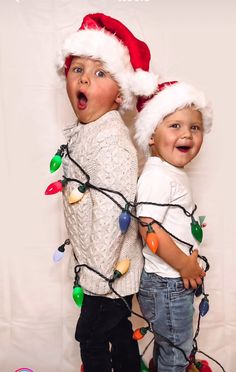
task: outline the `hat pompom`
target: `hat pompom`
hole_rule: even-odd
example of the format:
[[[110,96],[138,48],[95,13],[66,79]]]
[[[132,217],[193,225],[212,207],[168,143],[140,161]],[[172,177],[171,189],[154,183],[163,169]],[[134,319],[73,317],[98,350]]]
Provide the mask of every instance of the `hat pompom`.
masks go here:
[[[147,97],[153,94],[156,88],[158,81],[158,76],[151,72],[146,71],[139,69],[137,69],[131,77],[130,82],[130,89],[135,96],[145,96]]]

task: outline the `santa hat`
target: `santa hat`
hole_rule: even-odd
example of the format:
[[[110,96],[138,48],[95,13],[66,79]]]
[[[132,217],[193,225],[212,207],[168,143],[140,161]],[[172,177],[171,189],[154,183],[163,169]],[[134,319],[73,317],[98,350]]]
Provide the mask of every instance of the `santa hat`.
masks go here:
[[[156,128],[163,120],[166,116],[175,112],[176,110],[193,105],[200,111],[202,115],[204,132],[206,133],[210,132],[212,124],[212,108],[211,104],[203,93],[187,83],[174,81],[159,84],[155,93],[153,96],[148,98],[140,97],[137,103],[137,109],[139,112],[135,125],[135,139],[140,148],[146,153],[148,153],[149,147],[149,140]]]
[[[149,72],[150,52],[148,46],[142,41],[138,39],[131,33],[127,27],[117,20],[100,13],[95,14],[89,14],[85,16],[79,30],[68,37],[65,41],[58,59],[58,65],[59,69],[65,68],[65,74],[67,74],[73,56],[83,56],[101,60],[104,64],[105,68],[111,73],[119,85],[123,98],[122,108],[125,110],[132,108],[134,96],[149,96],[154,93],[157,83],[157,77],[153,73]]]

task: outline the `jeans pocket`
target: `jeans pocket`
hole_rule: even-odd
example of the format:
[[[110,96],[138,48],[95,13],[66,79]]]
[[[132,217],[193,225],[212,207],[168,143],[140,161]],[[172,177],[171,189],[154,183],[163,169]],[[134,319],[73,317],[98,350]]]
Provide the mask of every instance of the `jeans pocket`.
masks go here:
[[[184,297],[188,297],[191,296],[193,297],[194,290],[192,288],[188,289],[185,288],[183,284],[183,283],[178,282],[180,283],[176,283],[176,288],[174,290],[170,291],[170,300],[175,300],[179,298],[180,299]]]
[[[151,323],[155,318],[155,295],[153,292],[140,288],[139,292],[137,296],[140,307],[143,314],[145,318],[147,318]]]

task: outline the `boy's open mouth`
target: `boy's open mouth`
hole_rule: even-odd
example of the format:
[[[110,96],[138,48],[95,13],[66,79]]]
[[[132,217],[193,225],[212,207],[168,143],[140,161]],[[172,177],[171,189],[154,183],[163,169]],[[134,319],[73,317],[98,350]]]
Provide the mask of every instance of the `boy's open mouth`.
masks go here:
[[[190,146],[177,146],[177,149],[182,152],[188,152],[190,150]]]
[[[84,109],[87,107],[87,102],[88,100],[84,93],[80,92],[79,92],[77,96],[78,101],[77,106],[78,108],[83,110]]]

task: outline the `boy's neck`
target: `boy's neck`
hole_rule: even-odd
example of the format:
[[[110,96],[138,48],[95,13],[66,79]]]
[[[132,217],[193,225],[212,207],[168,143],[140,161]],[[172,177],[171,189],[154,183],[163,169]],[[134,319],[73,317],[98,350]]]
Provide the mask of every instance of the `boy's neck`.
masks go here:
[[[163,158],[159,157],[161,156],[151,154],[151,157],[156,158],[158,158],[160,161],[165,163],[177,169],[183,170],[186,168],[182,167],[179,167],[174,164],[173,164],[169,162]]]
[[[114,109],[109,111],[108,111],[101,116],[95,120],[88,122],[85,123],[79,120],[79,117],[78,119],[78,123],[82,124],[83,125],[89,125],[97,122],[98,121],[105,119],[107,116],[112,115],[120,115],[118,110]]]

